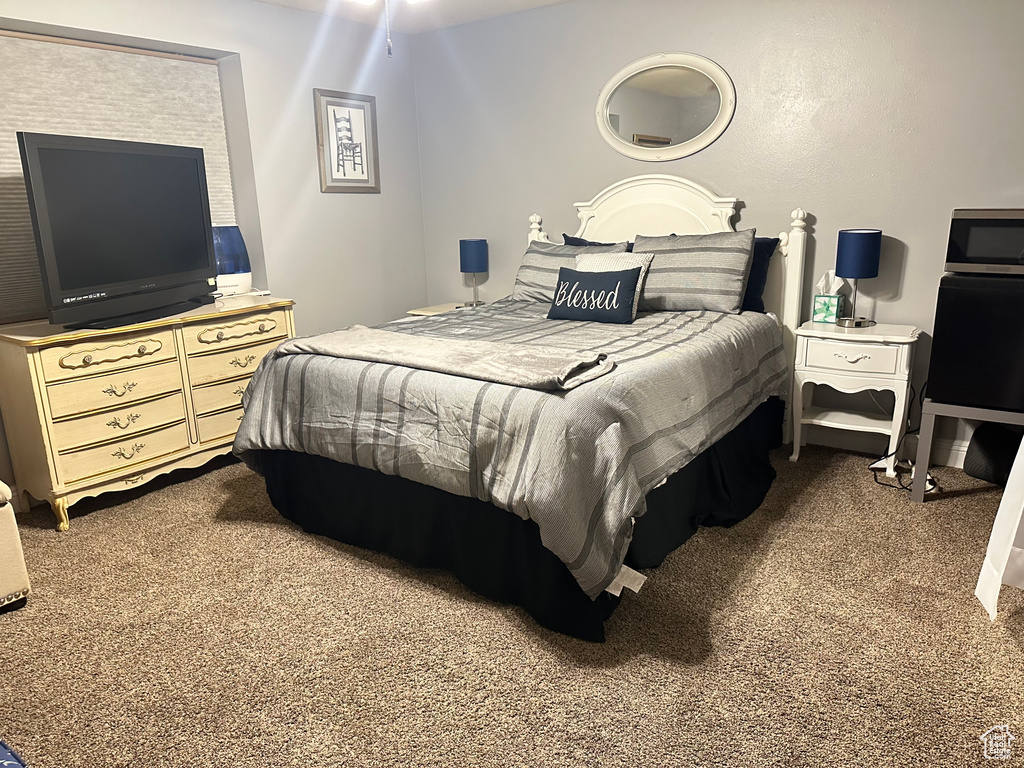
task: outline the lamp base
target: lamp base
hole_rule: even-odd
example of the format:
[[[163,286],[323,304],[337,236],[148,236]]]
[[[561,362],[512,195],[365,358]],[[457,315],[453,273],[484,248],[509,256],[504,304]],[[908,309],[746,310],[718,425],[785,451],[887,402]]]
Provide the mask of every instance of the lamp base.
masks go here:
[[[859,328],[868,327],[876,325],[876,321],[862,317],[845,317],[836,320],[836,324],[841,327],[852,328]]]
[[[458,308],[470,308],[479,306],[483,306],[486,302],[479,300],[475,301],[469,301],[463,304],[458,305]]]

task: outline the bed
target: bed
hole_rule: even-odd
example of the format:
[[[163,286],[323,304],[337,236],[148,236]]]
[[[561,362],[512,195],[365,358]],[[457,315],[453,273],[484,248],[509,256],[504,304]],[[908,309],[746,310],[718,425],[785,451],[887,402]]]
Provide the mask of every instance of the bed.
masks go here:
[[[779,396],[789,391],[794,330],[798,322],[806,236],[803,210],[797,209],[772,258],[764,299],[766,312],[644,311],[626,325],[547,319],[548,305],[514,295],[482,308],[286,342],[263,361],[244,396],[245,414],[236,438],[235,453],[265,478],[271,501],[282,514],[311,532],[390,554],[416,565],[445,568],[483,596],[520,605],[541,625],[584,639],[603,640],[603,625],[626,589],[639,591],[645,577],[638,571],[654,567],[703,525],[732,525],[758,508],[774,477],[767,453],[782,440],[783,408]],[[581,222],[575,238],[621,243],[644,233],[667,235],[732,233],[736,202],[679,177],[651,174],[620,181],[576,207]],[[542,250],[550,241],[537,215],[530,217],[529,248]],[[571,373],[552,377],[544,367],[562,364]]]

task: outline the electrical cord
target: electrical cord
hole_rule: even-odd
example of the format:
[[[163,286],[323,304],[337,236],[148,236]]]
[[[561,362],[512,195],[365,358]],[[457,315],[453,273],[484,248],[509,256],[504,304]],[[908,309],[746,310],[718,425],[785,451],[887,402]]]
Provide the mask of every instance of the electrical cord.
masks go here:
[[[896,483],[885,482],[879,479],[880,468],[876,466],[879,462],[883,462],[898,454],[907,435],[920,433],[924,398],[925,399],[927,380],[922,387],[919,397],[911,383],[910,388],[910,403],[918,402],[918,427],[910,428],[912,421],[912,414],[909,408],[908,412],[906,428],[895,449],[872,461],[869,465],[875,483],[882,486],[909,492],[912,490],[913,474],[913,468],[911,464],[911,484],[904,483],[903,473],[896,473]],[[936,482],[927,473],[926,468],[925,481],[925,493],[930,492],[938,487]],[[873,394],[869,392],[875,404],[879,405]]]

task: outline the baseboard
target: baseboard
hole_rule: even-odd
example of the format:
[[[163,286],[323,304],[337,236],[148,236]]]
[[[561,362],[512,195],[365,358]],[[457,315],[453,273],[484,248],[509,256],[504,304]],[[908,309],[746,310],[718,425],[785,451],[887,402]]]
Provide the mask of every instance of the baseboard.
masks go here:
[[[888,438],[882,435],[812,427],[805,428],[808,443],[882,457],[887,450]],[[962,468],[969,443],[969,439],[962,440],[937,438],[933,440],[930,463],[936,465]],[[918,441],[917,435],[908,435],[904,440],[898,459],[913,460],[916,456]]]
[[[942,439],[933,439],[930,460],[931,465],[949,466],[962,469],[970,440]],[[909,435],[904,442],[904,457],[912,459],[916,456],[918,441],[917,435]]]

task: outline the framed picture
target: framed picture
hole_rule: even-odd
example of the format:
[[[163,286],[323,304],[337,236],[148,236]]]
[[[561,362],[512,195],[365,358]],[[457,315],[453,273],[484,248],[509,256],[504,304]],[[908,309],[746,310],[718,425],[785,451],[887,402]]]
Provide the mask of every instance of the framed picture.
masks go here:
[[[633,134],[633,144],[642,147],[665,147],[671,145],[671,139],[667,137],[641,134]]]
[[[345,92],[314,89],[317,143],[321,192],[363,193],[380,193],[375,97]]]

